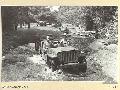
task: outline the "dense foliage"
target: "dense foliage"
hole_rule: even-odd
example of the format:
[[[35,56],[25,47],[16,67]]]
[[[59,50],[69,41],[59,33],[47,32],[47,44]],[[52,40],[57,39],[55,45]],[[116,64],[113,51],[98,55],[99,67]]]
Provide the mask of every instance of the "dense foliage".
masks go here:
[[[50,9],[50,7],[44,6],[2,6],[2,23],[3,31],[12,31],[17,29],[17,25],[20,24],[22,28],[22,24],[26,23],[27,25],[28,23],[28,28],[30,28],[30,23],[35,22],[44,21],[48,22],[52,24],[53,22],[54,24],[67,23],[72,24],[76,26],[80,26],[85,29],[83,30],[90,31],[96,31],[97,35],[98,35],[97,38],[109,37],[114,36],[115,37],[118,32],[117,25],[118,27],[118,7],[116,6],[82,6],[84,7],[76,6],[61,6],[59,7],[59,11],[54,11],[53,13]],[[57,28],[57,25],[56,26]],[[110,35],[111,33],[111,36]]]
[[[112,34],[114,37],[116,33],[117,35],[118,28],[117,30],[118,22],[118,7],[114,6],[86,6],[82,7],[76,6],[61,6],[59,12],[58,11],[58,16],[59,20],[63,23],[69,23],[77,26],[80,25],[87,31],[91,31],[92,30],[96,31],[99,35],[101,37],[97,37],[100,38],[108,35],[104,35],[106,34]]]

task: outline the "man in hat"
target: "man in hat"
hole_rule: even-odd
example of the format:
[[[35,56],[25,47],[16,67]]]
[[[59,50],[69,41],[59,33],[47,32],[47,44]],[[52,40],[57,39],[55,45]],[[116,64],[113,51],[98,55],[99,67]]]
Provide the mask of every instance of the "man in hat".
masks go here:
[[[51,34],[50,34],[46,36],[46,40],[45,38],[41,43],[41,49],[43,50],[41,50],[43,58],[44,59],[45,59],[47,58],[43,56],[46,56],[47,52],[47,51],[51,46],[52,41],[51,43],[51,41],[53,37],[52,36]]]
[[[62,37],[60,41],[60,45],[63,47],[68,46],[67,41],[67,34],[65,32],[62,36]]]

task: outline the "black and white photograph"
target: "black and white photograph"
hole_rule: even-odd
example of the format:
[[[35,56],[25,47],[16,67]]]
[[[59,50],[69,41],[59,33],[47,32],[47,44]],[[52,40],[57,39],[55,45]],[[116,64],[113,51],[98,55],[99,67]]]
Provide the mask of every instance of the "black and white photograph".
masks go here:
[[[117,51],[118,41],[118,6],[1,6],[2,42],[2,57],[1,80],[2,82],[21,81],[102,81],[108,84],[116,84],[118,79],[118,72],[119,74],[118,67]]]

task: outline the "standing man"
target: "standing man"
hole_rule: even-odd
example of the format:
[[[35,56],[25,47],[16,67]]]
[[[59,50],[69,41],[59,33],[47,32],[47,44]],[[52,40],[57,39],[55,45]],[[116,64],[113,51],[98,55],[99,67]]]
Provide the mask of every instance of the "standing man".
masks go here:
[[[62,36],[62,37],[60,41],[60,45],[63,47],[68,46],[67,40],[67,36],[65,32]]]
[[[43,58],[43,59],[47,60],[46,59],[47,50],[50,48],[52,41],[51,43],[52,38],[52,35],[50,34],[46,36],[46,39],[41,42],[41,50]]]

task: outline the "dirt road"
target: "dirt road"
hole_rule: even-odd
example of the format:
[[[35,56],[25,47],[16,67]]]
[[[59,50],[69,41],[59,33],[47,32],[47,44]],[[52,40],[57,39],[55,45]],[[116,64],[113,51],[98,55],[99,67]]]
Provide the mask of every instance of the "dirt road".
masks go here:
[[[43,60],[42,60],[40,55],[35,51],[34,46],[29,45],[30,42],[34,41],[34,38],[31,36],[37,33],[38,33],[41,35],[45,35],[49,33],[51,33],[55,35],[57,38],[60,34],[58,33],[49,31],[45,32],[42,31],[44,30],[35,29],[31,29],[29,30],[18,30],[18,32],[10,35],[8,36],[3,37],[3,50],[2,69],[2,73],[1,78],[3,82],[10,81],[104,81],[107,83],[116,83],[115,78],[114,78],[116,75],[117,69],[115,68],[116,66],[115,62],[117,53],[116,52],[117,49],[113,48],[112,50],[110,46],[109,46],[105,48],[104,49],[103,45],[95,45],[95,43],[92,43],[91,46],[93,46],[93,49],[99,49],[97,50],[96,50],[88,56],[87,57],[87,68],[88,66],[86,73],[78,73],[80,74],[70,73],[63,70],[58,70],[54,72],[51,71]],[[14,45],[14,48],[11,49],[11,45],[13,47]],[[111,46],[114,47],[116,47],[116,45]],[[113,57],[115,58],[110,58]],[[101,48],[102,46],[103,48]]]
[[[42,60],[41,56],[37,54],[37,53],[34,49],[34,48],[28,45],[22,45],[24,46],[20,46],[11,51],[10,52],[10,53],[3,56],[3,60],[2,75],[2,81],[105,81],[112,78],[109,77],[105,75],[102,71],[102,69],[100,65],[94,62],[95,63],[88,62],[88,68],[86,73],[82,73],[78,75],[73,73],[71,74],[68,72],[64,72],[66,71],[58,70],[53,72],[51,71],[53,70],[49,69],[44,60]]]

